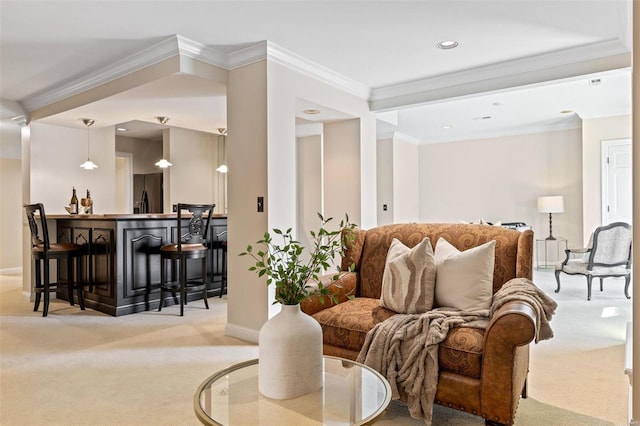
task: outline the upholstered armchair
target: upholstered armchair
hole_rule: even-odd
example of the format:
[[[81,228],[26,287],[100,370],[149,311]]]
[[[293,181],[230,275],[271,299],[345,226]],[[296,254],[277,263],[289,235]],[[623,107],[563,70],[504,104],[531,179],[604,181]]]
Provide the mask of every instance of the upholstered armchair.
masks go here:
[[[625,277],[624,293],[627,299],[631,298],[628,292],[630,282],[631,266],[632,228],[628,223],[617,222],[604,226],[597,227],[591,237],[589,247],[585,248],[565,250],[566,256],[564,261],[556,265],[555,274],[557,285],[556,293],[560,292],[560,272],[572,275],[585,275],[587,282],[587,300],[591,299],[592,280],[596,276],[600,281],[600,291],[603,291],[603,279],[609,277]],[[570,258],[577,255],[577,258]]]

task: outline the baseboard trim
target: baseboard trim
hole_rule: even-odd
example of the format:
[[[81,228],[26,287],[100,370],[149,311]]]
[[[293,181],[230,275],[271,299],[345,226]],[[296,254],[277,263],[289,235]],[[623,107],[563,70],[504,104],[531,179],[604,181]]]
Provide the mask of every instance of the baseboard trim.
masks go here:
[[[15,267],[13,268],[6,268],[0,269],[0,275],[9,275],[22,274],[23,272],[23,268],[21,267]]]
[[[225,330],[225,335],[243,340],[248,342],[258,344],[259,331],[236,325],[227,323]]]

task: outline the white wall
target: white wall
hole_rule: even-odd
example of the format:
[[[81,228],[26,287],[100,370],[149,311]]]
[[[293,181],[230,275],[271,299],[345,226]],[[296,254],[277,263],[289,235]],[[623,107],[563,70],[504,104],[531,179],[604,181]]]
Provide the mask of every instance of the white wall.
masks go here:
[[[168,174],[170,185],[168,205],[180,203],[217,203],[214,212],[218,212],[219,205],[216,199],[214,180],[217,180],[217,135],[180,128],[173,127],[169,129],[169,138],[170,152],[169,161],[174,165],[166,170],[165,179]],[[165,206],[165,212],[171,212]]]
[[[393,180],[392,184],[393,190],[393,219],[394,223],[404,223],[417,222],[419,219],[419,211],[420,207],[419,202],[419,147],[416,141],[410,139],[396,133],[393,138]]]
[[[582,164],[581,129],[573,129],[553,132],[426,145],[420,146],[420,220],[424,222],[449,222],[486,220],[492,222],[523,221],[532,226],[537,239],[548,235],[548,215],[537,212],[537,197],[545,195],[563,195],[565,202],[565,213],[553,215],[554,235],[567,237],[571,246],[582,246]]]
[[[21,271],[22,265],[22,252],[21,248],[22,234],[22,217],[24,213],[22,206],[21,165],[21,159],[0,158],[0,191],[1,195],[0,204],[0,273],[16,273]]]
[[[297,179],[298,185],[297,189],[298,219],[297,239],[308,248],[310,245],[310,231],[318,231],[319,223],[319,219],[316,213],[323,211],[322,188],[323,188],[322,177],[322,135],[315,135],[311,136],[301,137],[297,139]],[[305,259],[309,259],[308,252],[305,252]]]
[[[394,217],[393,180],[394,179],[393,166],[393,139],[379,139],[377,143],[377,204],[376,208],[377,212],[377,225],[379,226],[393,223]],[[387,210],[383,210],[386,204]]]
[[[163,140],[152,140],[119,136],[117,135],[115,140],[116,152],[125,152],[133,154],[133,174],[144,174],[157,173],[161,170],[154,164],[163,157]]]
[[[587,242],[594,229],[602,224],[601,201],[602,203],[601,146],[603,140],[631,138],[632,132],[631,115],[583,120],[582,135],[583,142],[582,157],[583,180],[584,184],[583,193],[583,205],[584,241]]]
[[[21,128],[13,123],[2,122],[0,126],[0,272],[7,273],[19,273],[22,269],[22,252],[21,248],[22,234],[22,227],[24,212],[22,206],[22,189],[21,184],[22,180],[21,141]]]
[[[90,158],[100,167],[93,170],[84,170],[79,167],[87,158],[87,128],[70,128],[33,122],[30,126],[30,189],[29,202],[40,202],[44,204],[47,214],[67,214],[63,207],[69,204],[72,193],[72,187],[76,187],[79,199],[89,188],[94,204],[94,213],[101,214],[115,212],[115,131],[113,126],[101,127],[91,126]]]
[[[267,192],[267,169],[268,165],[267,152],[267,69],[265,60],[230,71],[227,101],[228,133],[227,138],[228,178],[228,278],[229,282],[227,298],[228,302],[226,334],[252,341],[257,341],[258,331],[267,318],[269,304],[267,287],[264,280],[258,278],[255,273],[248,271],[251,261],[248,257],[240,257],[236,255],[260,238],[268,228],[267,212],[271,205]],[[256,200],[258,196],[265,196],[265,211],[261,213],[256,211]]]
[[[360,224],[361,201],[360,196],[361,192],[360,147],[360,123],[358,119],[324,123],[323,144],[323,181],[324,213],[325,217],[334,217],[334,226],[347,215],[352,223]]]

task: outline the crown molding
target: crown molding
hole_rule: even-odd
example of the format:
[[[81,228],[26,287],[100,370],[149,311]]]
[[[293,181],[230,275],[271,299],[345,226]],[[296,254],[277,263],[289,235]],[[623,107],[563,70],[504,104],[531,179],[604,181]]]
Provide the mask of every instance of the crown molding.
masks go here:
[[[445,137],[422,139],[420,141],[420,145],[426,145],[442,143],[475,141],[487,139],[514,136],[519,136],[544,133],[577,129],[582,128],[582,120],[578,119],[560,123],[548,124],[537,124],[524,127],[501,129],[493,131],[475,132],[472,137],[458,136]]]
[[[421,140],[420,139],[410,135],[398,131],[394,131],[393,134],[393,138],[394,142],[397,140],[411,144],[416,145],[420,145]]]
[[[371,111],[383,111],[410,105],[424,104],[445,99],[450,99],[494,91],[504,90],[519,86],[545,83],[549,81],[568,78],[631,66],[631,53],[619,39],[612,39],[606,41],[519,59],[436,76],[372,89],[369,101]]]
[[[264,59],[269,59],[316,79],[320,80],[363,99],[369,99],[370,88],[303,57],[267,41],[263,41],[251,46],[234,51],[228,54],[216,49],[178,35],[173,35],[149,47],[128,56],[107,67],[91,73],[81,78],[75,78],[57,86],[25,98],[23,104],[28,111],[33,111],[87,91],[178,55],[195,59],[229,71]]]
[[[371,93],[370,87],[351,79],[324,66],[309,60],[293,52],[267,41],[267,58],[275,62],[288,67],[300,73],[322,81],[362,99],[368,100]]]
[[[371,89],[367,86],[338,73],[328,68],[307,59],[270,41],[262,41],[257,44],[229,53],[229,69],[234,69],[266,59],[287,67],[304,75],[324,82],[365,100],[369,99]]]
[[[226,69],[232,70],[263,60],[267,59],[268,41],[263,41],[244,48],[239,49],[228,54],[228,68]]]
[[[214,48],[195,41],[191,40],[179,35],[175,36],[177,43],[177,54],[199,60],[199,61],[225,69],[228,69],[228,54]]]
[[[74,79],[58,86],[31,96],[22,101],[27,111],[33,111],[92,89],[163,61],[177,55],[192,58],[227,69],[227,59],[225,54],[215,49],[178,35],[173,35],[157,43],[122,59],[107,67],[89,74],[79,79]]]

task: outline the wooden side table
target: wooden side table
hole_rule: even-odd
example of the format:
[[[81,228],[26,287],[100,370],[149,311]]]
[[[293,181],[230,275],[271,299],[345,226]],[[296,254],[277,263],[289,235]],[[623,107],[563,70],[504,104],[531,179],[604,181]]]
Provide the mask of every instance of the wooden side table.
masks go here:
[[[543,239],[536,239],[536,261],[537,269],[553,269],[556,263],[560,262],[565,259],[563,258],[564,250],[568,249],[568,240],[563,237],[557,237],[553,240]]]

